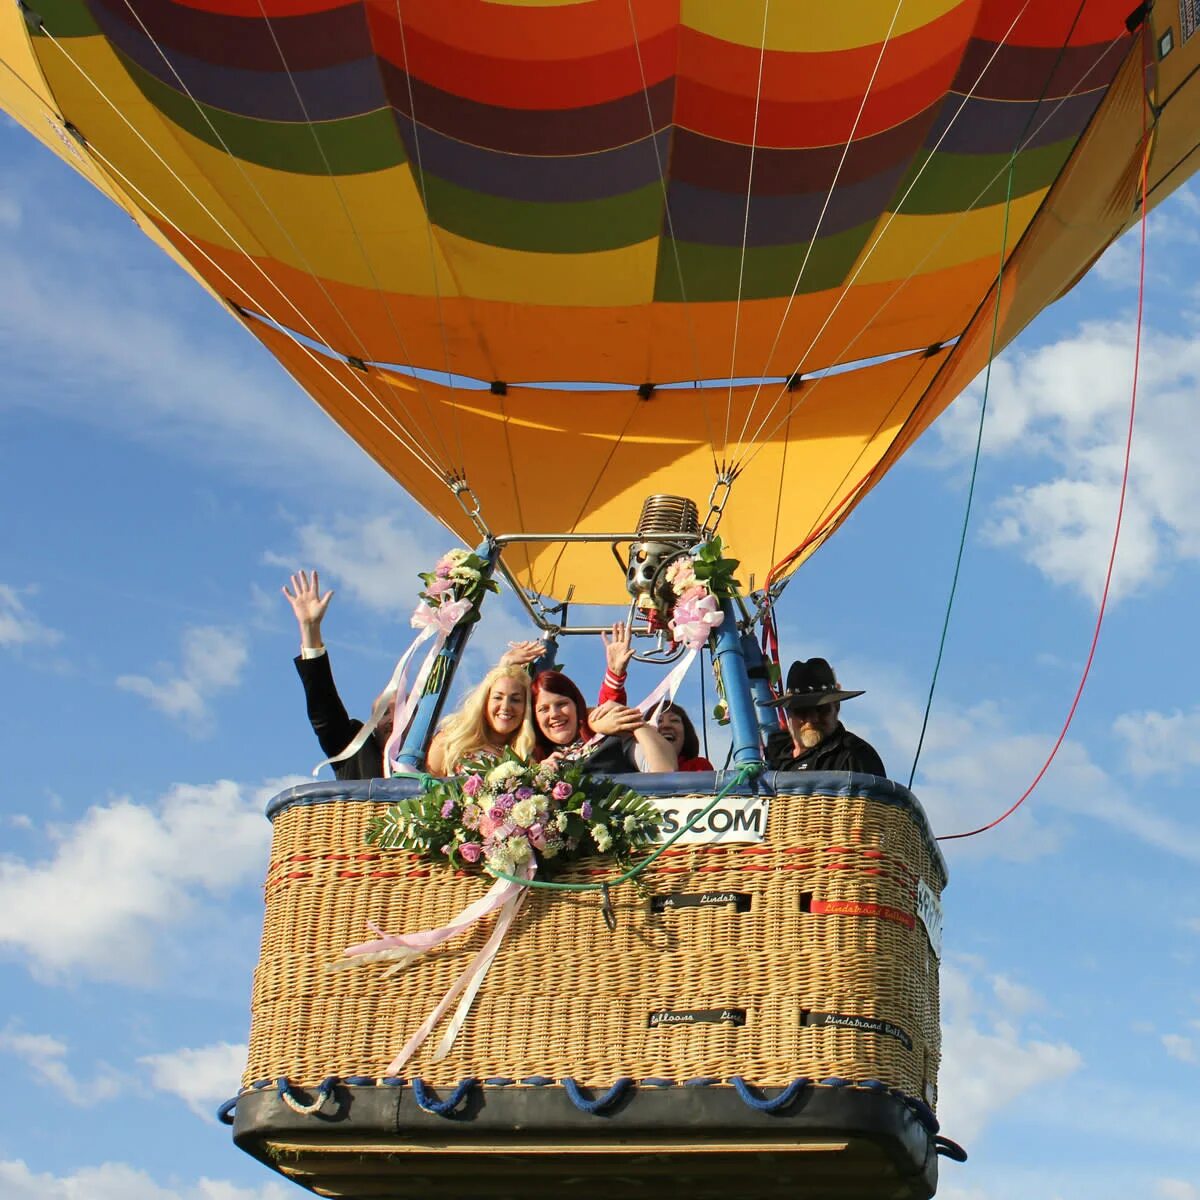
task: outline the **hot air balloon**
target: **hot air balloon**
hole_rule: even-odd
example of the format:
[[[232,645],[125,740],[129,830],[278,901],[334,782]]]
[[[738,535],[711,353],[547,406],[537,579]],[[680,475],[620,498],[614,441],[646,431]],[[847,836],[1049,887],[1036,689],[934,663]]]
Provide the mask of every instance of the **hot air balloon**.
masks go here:
[[[734,770],[758,761],[771,675],[752,636],[772,597],[992,356],[1079,279],[1108,245],[1195,170],[1200,115],[1195,7],[1113,0],[884,0],[836,5],[716,0],[20,0],[0,17],[0,106],[109,196],[239,321],[366,452],[514,587],[543,631],[570,634],[566,602],[654,604],[656,578],[671,556],[724,542],[739,559],[752,596],[727,598],[713,648],[734,726]],[[429,883],[430,866],[391,867],[361,843],[367,810],[416,787],[411,780],[306,788],[279,797],[248,1071],[237,1107],[238,1140],[273,1166],[327,1196],[408,1195],[445,1183],[469,1194],[504,1194],[529,1177],[596,1192],[616,1175],[627,1189],[927,1197],[936,1186],[937,906],[946,871],[918,802],[900,785],[861,777],[785,779],[744,772],[731,794],[771,798],[763,841],[681,847],[652,885],[673,903],[617,902],[617,932],[596,932],[597,898],[534,897],[488,981],[460,1052],[386,1077],[387,1046],[453,975],[451,956],[394,983],[320,975],[322,956],[355,940],[363,923],[443,919],[482,886],[475,875]],[[404,747],[418,767],[453,670],[421,702]],[[668,798],[710,798],[733,780],[717,775],[704,791],[670,776],[638,785]]]

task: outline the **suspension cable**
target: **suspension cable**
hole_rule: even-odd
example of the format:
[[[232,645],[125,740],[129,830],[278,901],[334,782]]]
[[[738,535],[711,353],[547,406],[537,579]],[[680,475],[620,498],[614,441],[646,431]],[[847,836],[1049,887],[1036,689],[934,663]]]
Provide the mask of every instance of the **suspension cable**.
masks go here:
[[[1141,202],[1140,231],[1140,251],[1132,384],[1121,482],[1114,530],[1098,612],[1084,668],[1063,725],[1045,761],[1033,780],[1016,801],[1001,815],[984,825],[968,831],[937,837],[938,841],[955,840],[974,836],[995,828],[1020,808],[1037,787],[1053,762],[1071,726],[1093,663],[1106,611],[1120,536],[1129,481],[1131,456],[1136,414],[1144,310],[1148,177],[1151,143],[1147,130],[1145,90],[1143,86],[1143,152],[1139,182]]]

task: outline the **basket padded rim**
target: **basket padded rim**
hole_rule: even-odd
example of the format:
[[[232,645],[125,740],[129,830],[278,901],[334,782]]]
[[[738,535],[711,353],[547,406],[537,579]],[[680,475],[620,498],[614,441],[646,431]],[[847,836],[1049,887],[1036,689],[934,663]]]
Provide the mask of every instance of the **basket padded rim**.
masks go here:
[[[863,799],[907,810],[922,836],[931,858],[940,870],[944,881],[948,879],[947,867],[921,803],[909,789],[890,779],[848,772],[766,772],[754,780],[731,791],[732,795],[764,795],[786,797],[817,797],[830,800]],[[266,816],[272,821],[291,808],[337,802],[393,803],[424,791],[420,777],[408,776],[388,779],[323,781],[292,786],[278,793],[267,803]],[[713,794],[735,777],[735,771],[708,772],[634,773],[619,775],[619,781],[643,795],[666,798],[684,795]]]

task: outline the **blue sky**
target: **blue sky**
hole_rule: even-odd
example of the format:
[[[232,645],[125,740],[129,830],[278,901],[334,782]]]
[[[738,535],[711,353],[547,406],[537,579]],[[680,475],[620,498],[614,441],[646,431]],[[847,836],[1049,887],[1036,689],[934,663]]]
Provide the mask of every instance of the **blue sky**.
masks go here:
[[[236,1150],[210,1110],[235,1091],[244,1051],[269,831],[262,805],[318,759],[293,669],[296,627],[278,590],[292,568],[316,566],[337,592],[325,628],[342,695],[361,714],[406,643],[416,575],[451,544],[297,389],[242,331],[67,168],[0,117],[0,474],[5,552],[0,562],[0,666],[7,693],[0,809],[0,1062],[11,1098],[0,1134],[0,1194],[23,1200],[274,1200],[294,1192]],[[1200,1199],[1195,1074],[1200,1057],[1200,834],[1190,777],[1200,765],[1194,617],[1200,541],[1200,441],[1194,416],[1200,378],[1200,189],[1175,195],[1151,220],[1143,380],[1125,533],[1099,655],[1069,738],[1033,799],[998,831],[945,846],[952,876],[945,898],[943,1128],[972,1152],[968,1166],[945,1165],[940,1195],[951,1200]],[[917,789],[939,833],[972,828],[1005,810],[1037,773],[1063,722],[1087,652],[1112,531],[1129,399],[1138,247],[1129,237],[995,365],[973,525]],[[894,776],[907,780],[953,567],[981,390],[975,385],[792,583],[782,606],[784,656],[829,656],[846,686],[867,690],[842,716],[877,745]],[[464,674],[476,678],[501,644],[524,629],[508,602],[486,621]],[[567,661],[587,691],[599,681],[599,650],[572,643]]]

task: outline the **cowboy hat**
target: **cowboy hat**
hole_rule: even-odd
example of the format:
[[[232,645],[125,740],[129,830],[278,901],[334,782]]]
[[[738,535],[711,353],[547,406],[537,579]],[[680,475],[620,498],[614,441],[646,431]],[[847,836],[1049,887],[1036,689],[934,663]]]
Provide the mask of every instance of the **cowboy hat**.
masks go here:
[[[831,666],[825,659],[815,657],[805,661],[794,661],[789,668],[785,690],[778,700],[767,702],[767,706],[776,707],[786,706],[789,711],[824,706],[862,695],[863,691],[847,691],[840,688]]]

